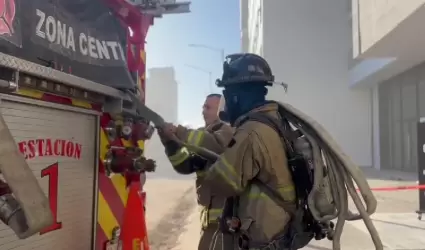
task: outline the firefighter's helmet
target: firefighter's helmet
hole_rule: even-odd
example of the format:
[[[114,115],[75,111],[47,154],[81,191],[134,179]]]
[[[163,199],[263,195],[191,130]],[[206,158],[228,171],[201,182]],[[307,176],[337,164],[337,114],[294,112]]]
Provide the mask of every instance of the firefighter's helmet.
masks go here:
[[[255,82],[262,83],[267,86],[271,86],[274,82],[274,77],[272,73],[271,69],[269,65],[265,59],[255,54],[249,53],[241,53],[239,54],[232,54],[227,56],[225,61],[223,65],[223,74],[222,79],[218,79],[216,83],[218,87],[226,87],[229,85],[251,82]]]

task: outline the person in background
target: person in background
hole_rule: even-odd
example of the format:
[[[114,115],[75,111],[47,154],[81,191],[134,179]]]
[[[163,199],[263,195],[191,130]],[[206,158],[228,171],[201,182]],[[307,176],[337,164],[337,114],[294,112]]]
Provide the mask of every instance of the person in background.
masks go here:
[[[197,200],[201,210],[200,215],[201,229],[201,233],[198,250],[209,250],[211,243],[218,228],[218,218],[222,213],[222,208],[224,204],[225,198],[214,192],[208,187],[203,185],[203,181],[205,172],[212,163],[198,155],[189,152],[187,148],[181,147],[173,140],[173,136],[186,143],[206,148],[218,154],[223,153],[233,134],[233,130],[230,126],[219,119],[218,112],[220,102],[223,97],[219,94],[211,94],[206,97],[202,114],[205,122],[205,126],[198,129],[189,129],[183,126],[168,124],[158,131],[161,139],[165,147],[166,153],[174,169],[179,173],[184,175],[196,173],[196,184]],[[226,235],[217,242],[212,250],[222,250],[222,242],[227,246],[233,245],[233,237]],[[233,250],[233,247],[228,248]]]

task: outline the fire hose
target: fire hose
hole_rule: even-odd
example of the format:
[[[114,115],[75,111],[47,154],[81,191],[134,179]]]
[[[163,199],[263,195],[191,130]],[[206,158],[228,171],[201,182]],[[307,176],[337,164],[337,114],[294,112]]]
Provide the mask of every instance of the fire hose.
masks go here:
[[[370,217],[376,210],[377,203],[365,176],[361,170],[342,150],[327,131],[318,123],[310,117],[288,104],[281,103],[281,107],[284,109],[286,118],[305,135],[312,147],[314,167],[314,186],[308,197],[309,208],[316,220],[321,221],[328,221],[337,218],[333,239],[333,250],[340,250],[340,240],[344,225],[346,220],[363,220],[370,234],[376,249],[383,250],[383,245],[379,235]],[[327,214],[323,214],[323,209],[320,208],[320,192],[324,190],[320,185],[329,185],[331,191],[331,195],[335,205],[334,211]],[[354,215],[348,208],[348,197],[347,192],[349,193],[359,213]],[[354,183],[356,184],[363,199],[366,207],[364,205],[360,197],[355,188]],[[327,178],[324,178],[325,168],[327,171]]]
[[[36,233],[49,226],[53,223],[53,219],[48,200],[22,154],[19,152],[14,139],[6,124],[2,115],[0,113],[0,170],[6,182],[5,184],[9,187],[11,191],[0,194],[0,219],[11,228],[20,239],[26,238]]]
[[[376,249],[383,250],[383,245],[379,235],[370,217],[376,210],[377,206],[377,202],[371,190],[366,178],[361,170],[342,150],[326,130],[317,122],[305,114],[288,104],[281,104],[287,120],[302,132],[310,143],[312,149],[314,166],[314,186],[308,197],[309,209],[316,220],[323,222],[338,219],[332,236],[333,246],[333,250],[341,250],[340,241],[345,221],[357,220],[362,219],[366,225]],[[136,107],[138,113],[150,121],[157,127],[163,126],[165,122],[161,116],[147,107],[139,101],[135,95],[129,93]],[[196,154],[198,154],[210,160],[215,161],[219,158],[219,155],[207,149],[185,143],[175,138],[176,142]],[[359,214],[353,214],[348,207],[348,193],[352,198]],[[365,204],[364,205],[356,190],[354,183],[356,184]],[[326,195],[326,188],[330,189],[331,193]]]

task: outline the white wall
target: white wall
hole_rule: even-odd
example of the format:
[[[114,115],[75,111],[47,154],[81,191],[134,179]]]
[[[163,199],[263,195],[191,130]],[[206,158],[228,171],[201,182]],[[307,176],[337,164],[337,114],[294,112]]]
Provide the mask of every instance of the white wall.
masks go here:
[[[388,34],[415,11],[425,4],[425,0],[354,0],[358,2],[358,10],[360,23],[360,43],[361,53],[366,51]]]
[[[263,11],[262,7],[265,0],[247,0],[248,4],[248,16],[247,14],[248,22],[248,51],[257,54],[262,55],[263,51],[262,52],[263,44]]]
[[[167,120],[171,122],[177,122],[178,108],[177,110],[178,100],[178,89],[177,82],[175,78],[175,72],[173,67],[166,67],[162,68],[152,68],[148,70],[148,77],[146,83],[146,102],[148,106],[152,108],[158,112]],[[164,105],[164,100],[167,100],[167,105]]]
[[[249,1],[245,0],[240,0],[240,20],[241,40],[241,50],[244,51],[248,51],[249,45],[248,29],[249,25],[248,26],[249,19],[249,15],[248,10],[249,12],[248,4],[249,6]]]
[[[289,89],[287,95],[279,85],[269,90],[269,98],[288,102],[317,120],[330,132],[346,152],[359,166],[372,166],[372,136],[371,99],[370,90],[349,90],[348,83],[349,62],[352,57],[351,44],[351,21],[349,17],[350,1],[325,0],[315,1],[300,0],[296,1],[288,0],[268,0],[263,2],[263,50],[265,58],[270,63],[277,80],[289,83]]]

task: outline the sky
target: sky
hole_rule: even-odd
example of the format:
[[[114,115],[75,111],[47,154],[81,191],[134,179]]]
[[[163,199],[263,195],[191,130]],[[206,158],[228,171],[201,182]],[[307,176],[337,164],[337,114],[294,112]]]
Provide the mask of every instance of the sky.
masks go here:
[[[174,67],[176,74],[176,79],[179,85],[178,102],[178,117],[180,123],[197,127],[203,125],[202,106],[206,95],[212,92],[221,94],[221,90],[215,86],[215,80],[222,75],[222,62],[220,52],[201,48],[189,47],[189,44],[199,44],[225,50],[225,55],[240,52],[240,29],[239,0],[193,0],[191,6],[191,13],[186,14],[166,15],[161,19],[155,19],[154,25],[149,29],[146,46],[147,62],[147,69],[157,67]],[[212,80],[210,83],[208,71],[212,73]],[[193,67],[199,68],[207,72],[191,68]]]

